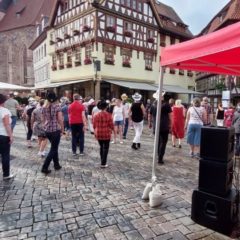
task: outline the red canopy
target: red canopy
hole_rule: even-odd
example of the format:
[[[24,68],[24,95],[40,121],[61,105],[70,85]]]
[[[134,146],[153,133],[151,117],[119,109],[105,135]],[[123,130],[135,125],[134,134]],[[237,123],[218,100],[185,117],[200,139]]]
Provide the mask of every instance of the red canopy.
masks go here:
[[[162,49],[161,60],[161,66],[173,68],[192,70],[202,72],[210,72],[222,74],[236,75],[240,75],[240,22],[229,26],[217,31],[192,40],[181,43],[171,46]]]

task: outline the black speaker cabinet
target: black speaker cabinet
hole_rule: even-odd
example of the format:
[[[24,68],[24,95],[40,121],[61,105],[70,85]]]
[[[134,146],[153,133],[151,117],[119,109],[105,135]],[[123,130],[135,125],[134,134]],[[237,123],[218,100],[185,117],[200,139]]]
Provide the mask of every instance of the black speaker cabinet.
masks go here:
[[[239,196],[235,190],[231,190],[227,197],[221,197],[204,192],[198,190],[194,190],[192,197],[192,207],[191,216],[192,220],[199,224],[218,232],[229,235],[232,232],[233,228],[238,221],[239,209]]]
[[[200,159],[199,176],[199,190],[200,190],[214,194],[221,196],[226,196],[229,192],[231,190],[233,177],[233,160],[230,161],[225,163],[221,162],[210,161],[202,159],[201,161]]]
[[[203,127],[201,130],[200,157],[207,160],[211,160],[215,161],[224,162],[231,160],[234,154],[234,135],[235,133],[234,128],[214,127]]]

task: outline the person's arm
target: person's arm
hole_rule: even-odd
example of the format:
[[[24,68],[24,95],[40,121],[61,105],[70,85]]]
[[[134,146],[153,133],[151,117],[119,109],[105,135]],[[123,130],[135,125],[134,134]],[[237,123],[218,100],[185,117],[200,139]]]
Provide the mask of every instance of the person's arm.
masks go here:
[[[143,104],[141,104],[141,107],[142,111],[144,117],[145,114],[145,108]]]
[[[10,139],[10,145],[13,141],[13,138],[11,126],[10,121],[10,115],[5,115],[3,118],[3,124]]]
[[[31,117],[31,129],[33,129],[33,125],[35,121],[35,114],[33,110]]]
[[[171,132],[172,126],[172,112],[171,112],[168,114],[169,118],[169,128]]]
[[[85,115],[85,111],[83,109],[82,114],[83,126],[84,124],[83,128],[84,132],[87,128],[87,120]]]
[[[203,116],[202,114],[203,118],[203,122],[204,124],[207,120],[207,113],[205,109],[203,109]]]
[[[63,112],[59,111],[57,113],[57,119],[59,126],[60,124],[61,130],[62,135],[64,132],[64,127],[62,113]]]
[[[185,128],[186,130],[189,122],[190,116],[190,110],[188,110],[187,113],[185,124]]]

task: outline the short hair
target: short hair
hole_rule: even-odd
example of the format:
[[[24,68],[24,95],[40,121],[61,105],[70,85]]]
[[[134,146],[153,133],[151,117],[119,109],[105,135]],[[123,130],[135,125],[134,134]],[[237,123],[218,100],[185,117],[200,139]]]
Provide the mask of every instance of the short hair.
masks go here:
[[[10,92],[9,95],[9,97],[13,98],[14,97],[14,93]]]
[[[182,102],[181,99],[177,99],[175,102],[176,106],[180,106]]]
[[[80,100],[80,95],[76,93],[76,94],[73,95],[73,99],[76,100]]]
[[[45,99],[41,99],[39,102],[40,106],[43,106],[45,102]]]
[[[202,106],[201,105],[201,102],[199,98],[198,99],[197,97],[193,99],[192,102],[193,106],[198,107]]]
[[[0,104],[3,104],[7,99],[7,97],[5,95],[1,94],[0,95]]]

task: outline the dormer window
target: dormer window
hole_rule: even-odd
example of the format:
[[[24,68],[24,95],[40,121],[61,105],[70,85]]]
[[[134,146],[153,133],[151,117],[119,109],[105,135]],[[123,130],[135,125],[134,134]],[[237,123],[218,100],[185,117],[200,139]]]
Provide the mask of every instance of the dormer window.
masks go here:
[[[24,6],[20,8],[16,11],[16,16],[19,18],[21,16],[25,9],[25,6]]]

